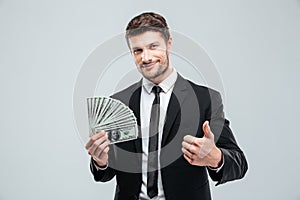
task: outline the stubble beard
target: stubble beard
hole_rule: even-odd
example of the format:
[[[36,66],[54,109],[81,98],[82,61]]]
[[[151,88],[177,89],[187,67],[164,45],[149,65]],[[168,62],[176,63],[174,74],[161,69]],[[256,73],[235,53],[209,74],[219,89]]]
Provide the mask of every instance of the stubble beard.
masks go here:
[[[158,69],[154,74],[148,75],[147,76],[147,71],[145,74],[144,72],[141,68],[140,71],[144,77],[151,81],[156,79],[158,78],[165,73],[166,73],[167,69],[168,71],[169,63],[169,57],[167,53],[166,55],[166,63],[164,64],[159,64],[159,68]]]

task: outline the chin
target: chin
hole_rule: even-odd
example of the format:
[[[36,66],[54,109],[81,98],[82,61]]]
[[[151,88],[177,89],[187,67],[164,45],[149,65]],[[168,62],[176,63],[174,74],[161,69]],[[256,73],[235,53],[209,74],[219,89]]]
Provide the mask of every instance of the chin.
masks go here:
[[[144,69],[142,72],[143,75],[148,78],[155,78],[158,71],[156,69],[152,69],[150,70]]]

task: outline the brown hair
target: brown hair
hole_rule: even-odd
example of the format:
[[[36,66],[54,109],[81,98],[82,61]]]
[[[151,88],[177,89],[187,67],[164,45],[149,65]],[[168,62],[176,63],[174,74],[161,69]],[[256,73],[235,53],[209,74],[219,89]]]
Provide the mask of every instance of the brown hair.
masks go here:
[[[160,32],[164,38],[166,42],[169,40],[170,36],[169,29],[166,21],[164,17],[159,14],[152,12],[145,12],[133,18],[128,24],[126,28],[126,39],[128,43],[128,38],[131,36],[135,36],[143,33],[147,31],[153,31]]]

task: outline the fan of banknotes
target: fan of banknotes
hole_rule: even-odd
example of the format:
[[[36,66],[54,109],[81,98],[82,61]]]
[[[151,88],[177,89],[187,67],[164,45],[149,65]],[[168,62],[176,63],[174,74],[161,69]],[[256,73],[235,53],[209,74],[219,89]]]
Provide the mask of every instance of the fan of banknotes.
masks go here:
[[[87,98],[88,114],[89,127],[90,131],[90,136],[94,135],[102,130],[106,131],[106,132],[111,143],[116,143],[136,139],[138,134],[137,121],[135,116],[133,112],[130,108],[120,101],[112,98],[106,97],[93,97],[91,98]]]

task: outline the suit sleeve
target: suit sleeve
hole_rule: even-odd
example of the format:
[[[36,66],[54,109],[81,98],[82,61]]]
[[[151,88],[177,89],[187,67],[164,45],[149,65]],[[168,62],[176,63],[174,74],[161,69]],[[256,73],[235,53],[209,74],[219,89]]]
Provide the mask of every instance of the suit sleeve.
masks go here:
[[[98,182],[106,182],[111,180],[116,174],[116,170],[110,167],[110,163],[112,163],[114,158],[113,155],[112,150],[113,152],[113,148],[110,148],[109,155],[108,167],[107,167],[104,169],[100,169],[96,167],[97,165],[95,161],[91,158],[90,163],[90,168],[91,172],[93,175],[95,181]]]
[[[213,170],[208,169],[209,174],[213,181],[217,181],[217,185],[230,181],[243,178],[245,176],[248,166],[245,155],[238,145],[231,130],[229,126],[230,122],[225,118],[223,108],[222,100],[220,94],[213,90],[210,94],[211,100],[211,104],[210,108],[211,112],[209,112],[209,118],[211,129],[215,136],[216,146],[222,151],[224,162],[224,164],[220,171],[217,172]]]

